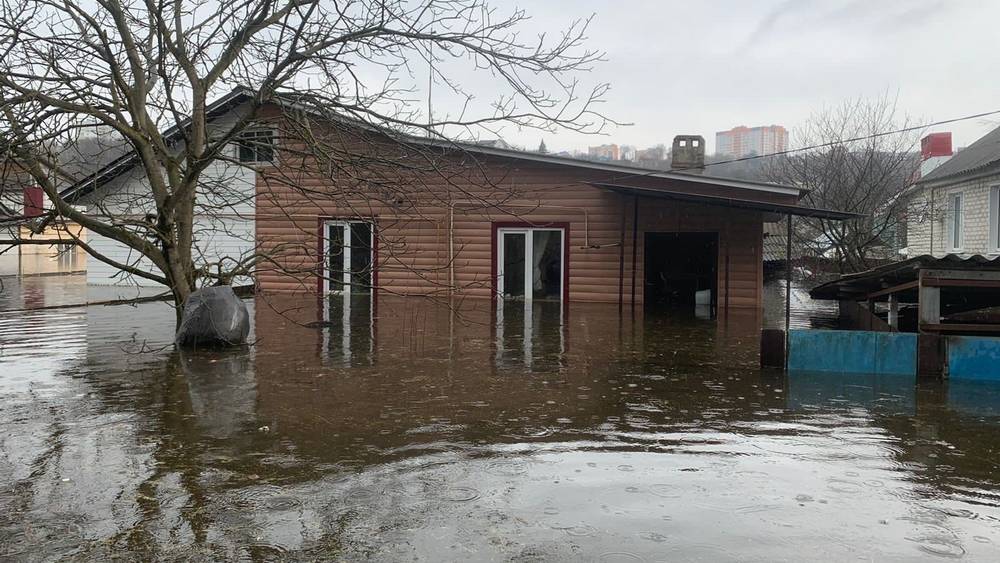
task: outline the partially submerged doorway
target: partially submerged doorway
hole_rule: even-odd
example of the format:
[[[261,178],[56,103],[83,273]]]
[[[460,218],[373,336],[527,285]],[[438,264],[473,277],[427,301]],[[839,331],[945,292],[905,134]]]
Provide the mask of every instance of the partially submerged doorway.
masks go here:
[[[647,308],[666,308],[693,312],[700,317],[714,317],[717,305],[718,283],[718,232],[672,233],[654,232],[645,234],[644,243],[645,273],[645,286],[644,301]]]

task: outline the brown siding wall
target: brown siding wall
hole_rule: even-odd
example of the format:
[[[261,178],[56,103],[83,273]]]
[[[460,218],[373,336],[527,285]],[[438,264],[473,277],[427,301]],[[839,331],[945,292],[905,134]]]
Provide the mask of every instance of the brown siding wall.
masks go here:
[[[569,297],[570,301],[619,302],[619,259],[624,254],[623,302],[630,303],[632,280],[632,234],[633,198],[587,185],[584,181],[609,181],[612,175],[592,170],[581,171],[567,166],[532,163],[489,162],[490,176],[501,179],[487,189],[476,179],[450,187],[422,178],[420,185],[427,198],[414,194],[412,207],[404,210],[365,198],[348,196],[318,175],[297,177],[294,188],[268,179],[267,173],[258,175],[257,238],[259,248],[275,260],[258,268],[257,278],[262,292],[317,291],[319,281],[315,273],[320,256],[320,226],[324,218],[374,218],[379,234],[377,275],[379,290],[399,294],[447,293],[450,275],[449,246],[454,248],[454,273],[457,292],[463,296],[489,298],[492,290],[493,252],[493,222],[524,222],[542,226],[551,223],[568,223],[569,269]],[[643,241],[645,232],[719,232],[719,306],[725,306],[727,289],[731,307],[757,307],[761,304],[762,217],[760,212],[640,197],[637,264],[635,281],[637,302],[643,301]],[[480,194],[485,201],[505,197],[501,208],[485,209]],[[454,211],[450,214],[444,193],[450,194]],[[502,186],[506,193],[479,194]],[[729,258],[729,283],[726,287],[726,254]],[[623,215],[625,247],[620,249]],[[453,241],[449,242],[449,225],[453,230]],[[324,199],[324,191],[337,194]]]
[[[275,126],[282,130],[277,167],[265,167],[257,174],[256,237],[259,252],[268,258],[258,263],[256,278],[262,292],[318,292],[320,287],[321,225],[325,219],[373,219],[378,233],[376,282],[380,291],[405,295],[448,294],[452,274],[458,296],[487,298],[493,291],[494,222],[518,222],[541,226],[556,222],[568,224],[569,301],[618,302],[620,284],[624,303],[630,303],[632,283],[632,223],[634,199],[593,186],[587,182],[608,182],[702,193],[707,188],[680,181],[512,158],[406,148],[328,128],[323,148],[342,160],[316,158],[317,152],[288,140],[297,138],[277,118]],[[762,297],[762,213],[755,211],[640,197],[635,278],[637,303],[643,298],[643,239],[646,232],[719,232],[718,304],[736,307],[759,307]],[[716,186],[711,195],[795,203],[795,196]],[[624,278],[619,275],[620,259],[624,259]],[[726,284],[726,255],[730,280]]]

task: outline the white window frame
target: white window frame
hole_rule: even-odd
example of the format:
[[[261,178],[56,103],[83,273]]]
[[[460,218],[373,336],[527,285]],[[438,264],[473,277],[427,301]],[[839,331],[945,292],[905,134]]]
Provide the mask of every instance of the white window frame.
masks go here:
[[[561,303],[564,298],[566,281],[565,277],[567,252],[566,243],[566,229],[562,227],[505,227],[497,229],[497,254],[496,261],[497,281],[496,285],[498,298],[503,299],[504,295],[505,234],[525,234],[525,264],[533,264],[533,232],[538,231],[559,231],[561,245],[559,287],[559,299]],[[525,290],[524,301],[529,302],[533,300],[533,269],[525,266],[525,279],[524,284]]]
[[[350,226],[354,224],[366,224],[370,226],[369,252],[371,252],[371,290],[374,294],[375,279],[374,275],[375,265],[375,225],[373,221],[357,220],[331,220],[323,222],[323,257],[322,255],[323,265],[324,294],[328,295],[347,294],[351,293],[350,265],[353,242],[349,240],[351,233]],[[343,290],[331,289],[331,274],[329,266],[330,244],[329,229],[334,226],[342,228],[344,233],[344,269],[342,273]]]
[[[948,198],[947,203],[949,211],[948,215],[947,234],[948,252],[953,253],[963,252],[964,243],[965,227],[964,206],[965,200],[964,193],[960,191],[948,192]],[[956,205],[956,199],[957,197],[958,205]]]
[[[993,254],[1000,254],[1000,185],[994,185],[989,188],[989,242],[987,246],[988,253]]]
[[[252,127],[240,132],[237,136],[235,144],[235,158],[240,164],[249,166],[258,165],[269,165],[277,163],[277,145],[278,133],[274,128],[260,127]],[[244,139],[263,132],[269,132],[271,135],[271,145],[272,159],[263,161],[257,159],[258,151],[256,147],[253,147],[255,160],[243,161],[241,155],[242,146],[244,143]]]

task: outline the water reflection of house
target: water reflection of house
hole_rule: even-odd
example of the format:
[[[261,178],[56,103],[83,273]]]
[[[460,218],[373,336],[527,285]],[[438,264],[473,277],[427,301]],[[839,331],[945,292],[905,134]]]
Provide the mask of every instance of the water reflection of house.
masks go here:
[[[666,375],[685,374],[670,385],[684,390],[692,416],[718,407],[700,375],[689,382],[686,374],[706,374],[730,381],[733,366],[748,366],[756,374],[756,335],[759,319],[737,317],[732,327],[719,323],[648,316],[641,322],[622,321],[614,308],[579,303],[566,310],[537,303],[526,313],[520,306],[494,315],[488,303],[472,300],[457,308],[426,299],[382,297],[376,314],[355,299],[353,332],[345,339],[339,328],[312,321],[329,317],[320,310],[331,302],[334,312],[341,307],[339,296],[316,301],[289,296],[256,296],[255,321],[258,342],[254,359],[258,421],[280,436],[288,437],[304,452],[323,457],[355,450],[358,456],[381,455],[401,447],[420,447],[422,433],[435,440],[452,432],[462,441],[500,431],[492,438],[502,443],[550,433],[558,440],[560,428],[590,426],[635,415],[635,397],[651,385],[666,385]],[[785,398],[770,393],[765,399],[745,392],[747,413]],[[756,378],[737,383],[755,392]]]

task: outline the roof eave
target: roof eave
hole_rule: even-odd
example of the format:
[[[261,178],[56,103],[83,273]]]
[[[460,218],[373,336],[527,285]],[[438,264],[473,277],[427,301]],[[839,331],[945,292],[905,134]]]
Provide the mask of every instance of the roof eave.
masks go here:
[[[406,137],[406,142],[499,157],[581,168],[626,173],[635,178],[642,177],[671,179],[717,186],[722,186],[801,197],[809,191],[799,187],[718,177],[682,172],[657,170],[616,164],[611,164],[479,145],[457,141],[417,137]],[[137,165],[135,153],[129,153],[109,164],[86,179],[63,190],[60,194],[68,200],[79,198]],[[252,92],[244,88],[238,87],[226,95],[211,104],[208,111],[212,112],[232,104],[237,105],[251,98]],[[291,97],[278,94],[274,102],[286,103],[293,107],[306,107]],[[178,135],[186,123],[170,128],[164,135],[168,137]]]
[[[923,187],[937,187],[1000,174],[1000,160],[999,160],[971,169],[952,173],[937,178],[933,177],[918,179],[913,185]]]
[[[857,213],[824,209],[790,204],[784,204],[762,201],[684,192],[654,188],[622,185],[604,182],[588,182],[590,185],[615,192],[654,198],[679,200],[724,207],[743,208],[772,213],[842,221],[865,217]]]

